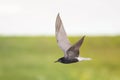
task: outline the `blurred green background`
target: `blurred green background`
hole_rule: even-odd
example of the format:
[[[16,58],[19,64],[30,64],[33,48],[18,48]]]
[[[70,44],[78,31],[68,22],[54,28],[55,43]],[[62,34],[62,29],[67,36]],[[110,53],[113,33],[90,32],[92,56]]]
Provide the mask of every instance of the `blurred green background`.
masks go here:
[[[63,56],[63,53],[57,45],[55,37],[46,37],[42,36],[38,37],[7,37],[1,36],[0,39],[0,80],[120,80],[120,36],[109,37],[105,36],[97,37],[92,37],[86,36],[86,37],[83,44],[81,48],[81,56],[86,57],[90,57],[93,59],[90,61],[86,61],[70,64],[53,63],[57,60],[57,59]],[[81,38],[82,37],[69,37],[71,43],[75,43],[77,40]]]

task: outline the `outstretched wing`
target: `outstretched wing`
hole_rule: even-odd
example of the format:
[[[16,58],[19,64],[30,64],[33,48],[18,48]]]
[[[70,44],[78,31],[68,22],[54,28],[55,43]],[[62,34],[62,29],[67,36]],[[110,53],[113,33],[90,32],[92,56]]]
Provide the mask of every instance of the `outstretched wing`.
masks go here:
[[[81,39],[68,49],[67,54],[66,52],[67,58],[71,59],[72,58],[78,57],[79,55],[79,49],[81,46],[84,40],[84,36],[85,37],[84,35]]]
[[[66,52],[71,46],[71,45],[68,39],[65,31],[63,25],[62,21],[58,13],[56,20],[56,25],[55,23],[56,31],[56,36],[57,42],[59,46],[64,52],[65,54]]]

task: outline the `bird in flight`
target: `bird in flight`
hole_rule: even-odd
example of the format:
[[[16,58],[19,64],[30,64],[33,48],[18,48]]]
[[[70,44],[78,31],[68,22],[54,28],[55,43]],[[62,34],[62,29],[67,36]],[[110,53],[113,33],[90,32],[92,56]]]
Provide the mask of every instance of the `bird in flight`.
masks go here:
[[[56,20],[55,26],[55,30],[56,38],[59,48],[60,47],[64,53],[64,57],[59,58],[57,61],[54,62],[58,62],[66,64],[73,63],[86,60],[91,60],[91,58],[86,58],[79,56],[80,51],[79,50],[79,49],[81,46],[84,40],[85,36],[84,36],[78,41],[73,45],[70,44],[70,42],[67,37],[63,24],[61,19],[58,13]]]

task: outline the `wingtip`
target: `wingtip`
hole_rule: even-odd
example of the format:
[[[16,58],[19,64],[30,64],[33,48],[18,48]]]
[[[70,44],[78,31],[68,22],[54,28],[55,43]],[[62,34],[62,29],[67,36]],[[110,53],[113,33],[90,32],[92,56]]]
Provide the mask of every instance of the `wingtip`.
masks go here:
[[[60,13],[58,13],[57,16],[57,18],[60,18]]]
[[[59,11],[58,14],[59,15],[60,15]]]
[[[87,36],[85,34],[81,39],[83,39]]]
[[[60,13],[58,13],[56,19],[56,25],[57,23],[62,24],[62,22],[60,17]]]
[[[62,22],[60,17],[59,14],[60,16],[59,12],[57,15],[55,24],[56,28],[55,27],[56,31],[57,33],[60,29]]]

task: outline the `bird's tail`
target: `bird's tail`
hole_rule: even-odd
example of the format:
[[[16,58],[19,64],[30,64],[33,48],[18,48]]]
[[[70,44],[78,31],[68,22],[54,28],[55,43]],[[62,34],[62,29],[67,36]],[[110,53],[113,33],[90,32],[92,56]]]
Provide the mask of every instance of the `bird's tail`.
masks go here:
[[[90,58],[78,57],[77,59],[80,61],[89,60],[93,60]]]

